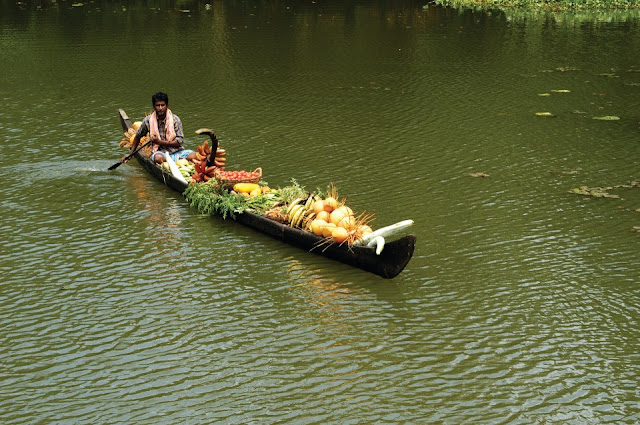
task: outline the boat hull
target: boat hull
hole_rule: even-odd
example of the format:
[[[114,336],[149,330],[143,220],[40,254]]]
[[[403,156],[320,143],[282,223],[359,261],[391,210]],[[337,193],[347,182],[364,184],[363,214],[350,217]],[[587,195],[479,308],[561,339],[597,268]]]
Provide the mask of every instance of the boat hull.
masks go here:
[[[386,243],[382,252],[377,256],[374,247],[360,246],[349,246],[345,244],[329,244],[322,238],[312,233],[280,223],[249,211],[236,215],[234,221],[291,245],[322,256],[366,271],[385,278],[393,278],[402,272],[413,256],[416,242],[416,235],[410,234]],[[182,194],[188,188],[186,184],[164,171],[146,156],[138,152],[134,155],[138,162],[147,172],[170,188]],[[123,131],[127,131],[131,126],[131,122],[124,110],[119,109],[120,119]]]

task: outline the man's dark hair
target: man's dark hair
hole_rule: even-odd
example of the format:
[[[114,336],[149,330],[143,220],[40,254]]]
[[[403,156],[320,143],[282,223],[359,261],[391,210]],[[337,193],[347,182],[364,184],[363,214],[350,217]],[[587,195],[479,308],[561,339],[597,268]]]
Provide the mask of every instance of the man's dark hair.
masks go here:
[[[156,92],[156,93],[152,95],[152,105],[155,105],[156,101],[163,101],[167,104],[169,104],[169,99],[167,94],[163,92]]]

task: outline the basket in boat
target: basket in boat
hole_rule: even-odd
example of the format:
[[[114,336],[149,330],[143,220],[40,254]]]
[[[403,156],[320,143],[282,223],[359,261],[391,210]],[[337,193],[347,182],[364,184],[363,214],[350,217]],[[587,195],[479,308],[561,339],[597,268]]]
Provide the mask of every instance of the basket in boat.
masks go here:
[[[216,168],[215,174],[215,178],[218,184],[227,188],[228,189],[232,189],[235,184],[240,183],[258,183],[262,176],[262,168],[258,168],[251,172],[242,170],[238,171],[223,171]]]

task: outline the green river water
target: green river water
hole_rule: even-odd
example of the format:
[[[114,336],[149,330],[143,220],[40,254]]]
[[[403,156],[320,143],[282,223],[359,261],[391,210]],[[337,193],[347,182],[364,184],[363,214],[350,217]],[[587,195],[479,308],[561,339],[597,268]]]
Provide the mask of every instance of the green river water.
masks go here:
[[[411,1],[318,1],[108,2],[0,2],[0,176],[0,274],[0,422],[4,424],[408,424],[587,424],[640,422],[640,231],[640,188],[630,184],[640,178],[640,20],[632,14],[534,15],[511,11],[459,11]],[[387,280],[281,243],[228,220],[202,217],[177,194],[149,177],[135,161],[107,172],[122,154],[117,108],[140,120],[149,111],[152,92],[167,91],[172,109],[183,120],[187,148],[201,143],[196,128],[213,128],[227,152],[229,169],[261,169],[270,186],[287,186],[292,178],[310,190],[334,183],[355,211],[375,214],[374,228],[413,218],[418,242],[413,259],[398,278]],[[579,187],[614,187],[604,199],[571,193]]]

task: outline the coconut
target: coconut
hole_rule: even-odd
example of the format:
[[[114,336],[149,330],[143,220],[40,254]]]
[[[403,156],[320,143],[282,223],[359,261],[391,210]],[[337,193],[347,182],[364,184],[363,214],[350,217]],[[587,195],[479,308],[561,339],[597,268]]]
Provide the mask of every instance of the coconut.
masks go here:
[[[349,217],[353,218],[353,212],[349,207],[345,206],[341,206],[332,211],[330,217],[330,222],[336,225],[338,225],[345,217]]]
[[[327,223],[322,229],[322,236],[326,238],[332,236],[333,228],[334,230],[337,226],[333,223]]]
[[[319,236],[321,236],[323,232],[322,233],[323,228],[327,225],[327,221],[320,219],[314,219],[311,223],[311,229],[313,233]]]
[[[348,237],[348,232],[345,228],[341,227],[335,227],[332,231],[332,238],[334,241],[338,243],[342,243],[346,241]]]

